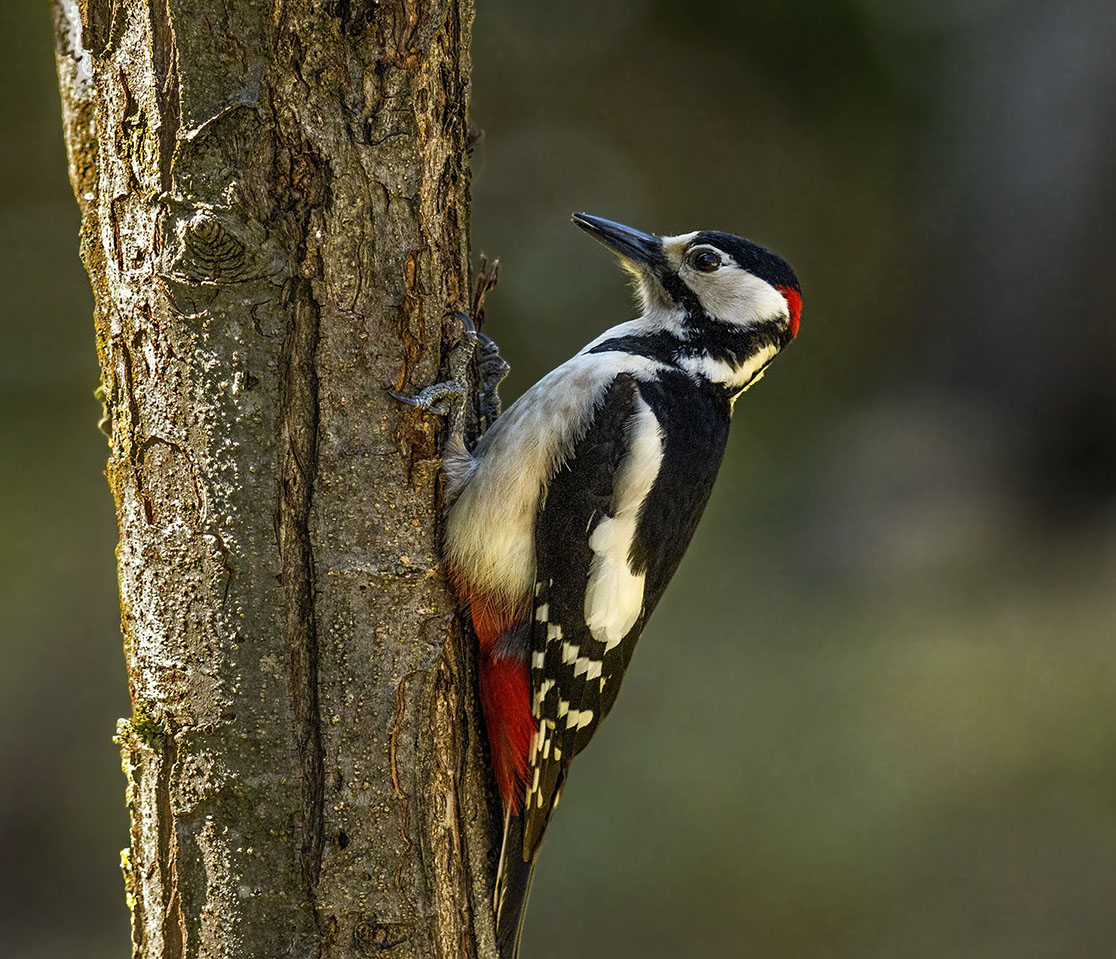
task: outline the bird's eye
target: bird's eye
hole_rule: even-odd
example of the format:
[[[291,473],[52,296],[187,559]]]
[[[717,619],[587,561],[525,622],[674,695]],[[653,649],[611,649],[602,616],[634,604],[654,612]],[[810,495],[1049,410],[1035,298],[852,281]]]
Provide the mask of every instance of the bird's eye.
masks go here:
[[[716,271],[721,265],[721,257],[715,252],[708,249],[696,251],[690,258],[690,263],[693,268],[701,272],[710,273]]]

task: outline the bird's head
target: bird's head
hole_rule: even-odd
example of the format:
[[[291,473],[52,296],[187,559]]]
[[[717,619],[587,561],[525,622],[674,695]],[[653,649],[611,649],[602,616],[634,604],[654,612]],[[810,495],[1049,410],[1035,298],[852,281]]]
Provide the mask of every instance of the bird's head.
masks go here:
[[[674,236],[652,235],[591,214],[577,213],[572,221],[618,255],[624,268],[633,274],[645,312],[656,309],[680,309],[692,316],[706,316],[725,324],[772,331],[781,345],[797,335],[801,310],[800,285],[791,267],[778,255],[745,239],[722,232],[700,231]]]

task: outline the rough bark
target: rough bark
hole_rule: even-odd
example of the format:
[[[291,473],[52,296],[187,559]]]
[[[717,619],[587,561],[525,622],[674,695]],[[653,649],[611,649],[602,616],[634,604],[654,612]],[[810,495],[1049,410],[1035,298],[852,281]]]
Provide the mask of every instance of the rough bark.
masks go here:
[[[72,181],[82,212],[81,249],[96,298],[95,322],[111,451],[107,472],[121,528],[118,563],[124,642],[134,714],[119,727],[132,828],[124,865],[136,957],[353,957],[469,957],[491,954],[488,808],[467,658],[438,561],[436,522],[439,422],[393,405],[384,388],[406,390],[435,380],[448,328],[443,311],[467,305],[467,105],[471,0],[376,2],[372,0],[147,0],[55,0],[58,65]]]

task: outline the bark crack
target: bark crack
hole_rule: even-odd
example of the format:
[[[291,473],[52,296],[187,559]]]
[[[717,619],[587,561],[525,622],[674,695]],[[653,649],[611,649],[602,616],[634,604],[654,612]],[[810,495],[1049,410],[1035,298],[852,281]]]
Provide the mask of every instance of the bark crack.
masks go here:
[[[397,864],[393,876],[393,883],[397,889],[401,889],[400,879],[413,845],[410,835],[410,817],[409,796],[401,784],[397,764],[397,738],[405,713],[406,702],[405,693],[406,685],[411,673],[402,678],[396,688],[395,699],[395,711],[392,724],[389,745],[389,763],[392,785],[397,797],[400,801],[401,817],[400,829],[404,845],[398,852]]]
[[[187,935],[185,917],[183,913],[178,868],[178,847],[171,793],[171,782],[177,751],[172,730],[168,730],[159,740],[160,754],[156,761],[156,810],[158,822],[159,857],[158,862],[161,875],[161,886],[165,891],[162,920],[162,942],[164,959],[182,959],[185,955]]]
[[[169,4],[166,0],[151,5],[151,27],[152,65],[156,81],[155,90],[159,105],[159,170],[162,190],[169,193],[173,185],[171,175],[181,120],[181,111],[177,59],[177,47]]]
[[[321,866],[324,830],[324,762],[319,701],[317,624],[315,614],[314,561],[309,529],[314,479],[317,471],[318,417],[318,384],[314,361],[319,339],[319,308],[307,278],[291,278],[289,292],[294,312],[283,344],[279,365],[280,419],[280,492],[277,528],[281,567],[280,581],[284,602],[284,632],[290,659],[290,691],[295,719],[301,784],[300,851],[302,878],[308,901],[313,904]]]

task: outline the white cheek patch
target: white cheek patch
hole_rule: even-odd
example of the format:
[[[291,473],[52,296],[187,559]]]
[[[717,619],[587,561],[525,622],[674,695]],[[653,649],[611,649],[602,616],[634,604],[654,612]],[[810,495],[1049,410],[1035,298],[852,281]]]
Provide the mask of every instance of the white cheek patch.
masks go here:
[[[748,325],[775,321],[780,317],[789,318],[789,310],[785,296],[768,283],[732,262],[726,262],[715,272],[706,274],[683,266],[683,281],[694,291],[706,312],[724,322],[739,325]]]
[[[648,404],[637,394],[635,411],[628,421],[629,453],[617,471],[612,500],[613,515],[604,517],[590,535],[589,545],[593,553],[584,606],[586,624],[594,638],[605,644],[606,652],[618,646],[634,625],[642,610],[645,576],[632,572],[628,560],[636,532],[638,514],[657,477],[663,457],[663,439],[661,427]]]

